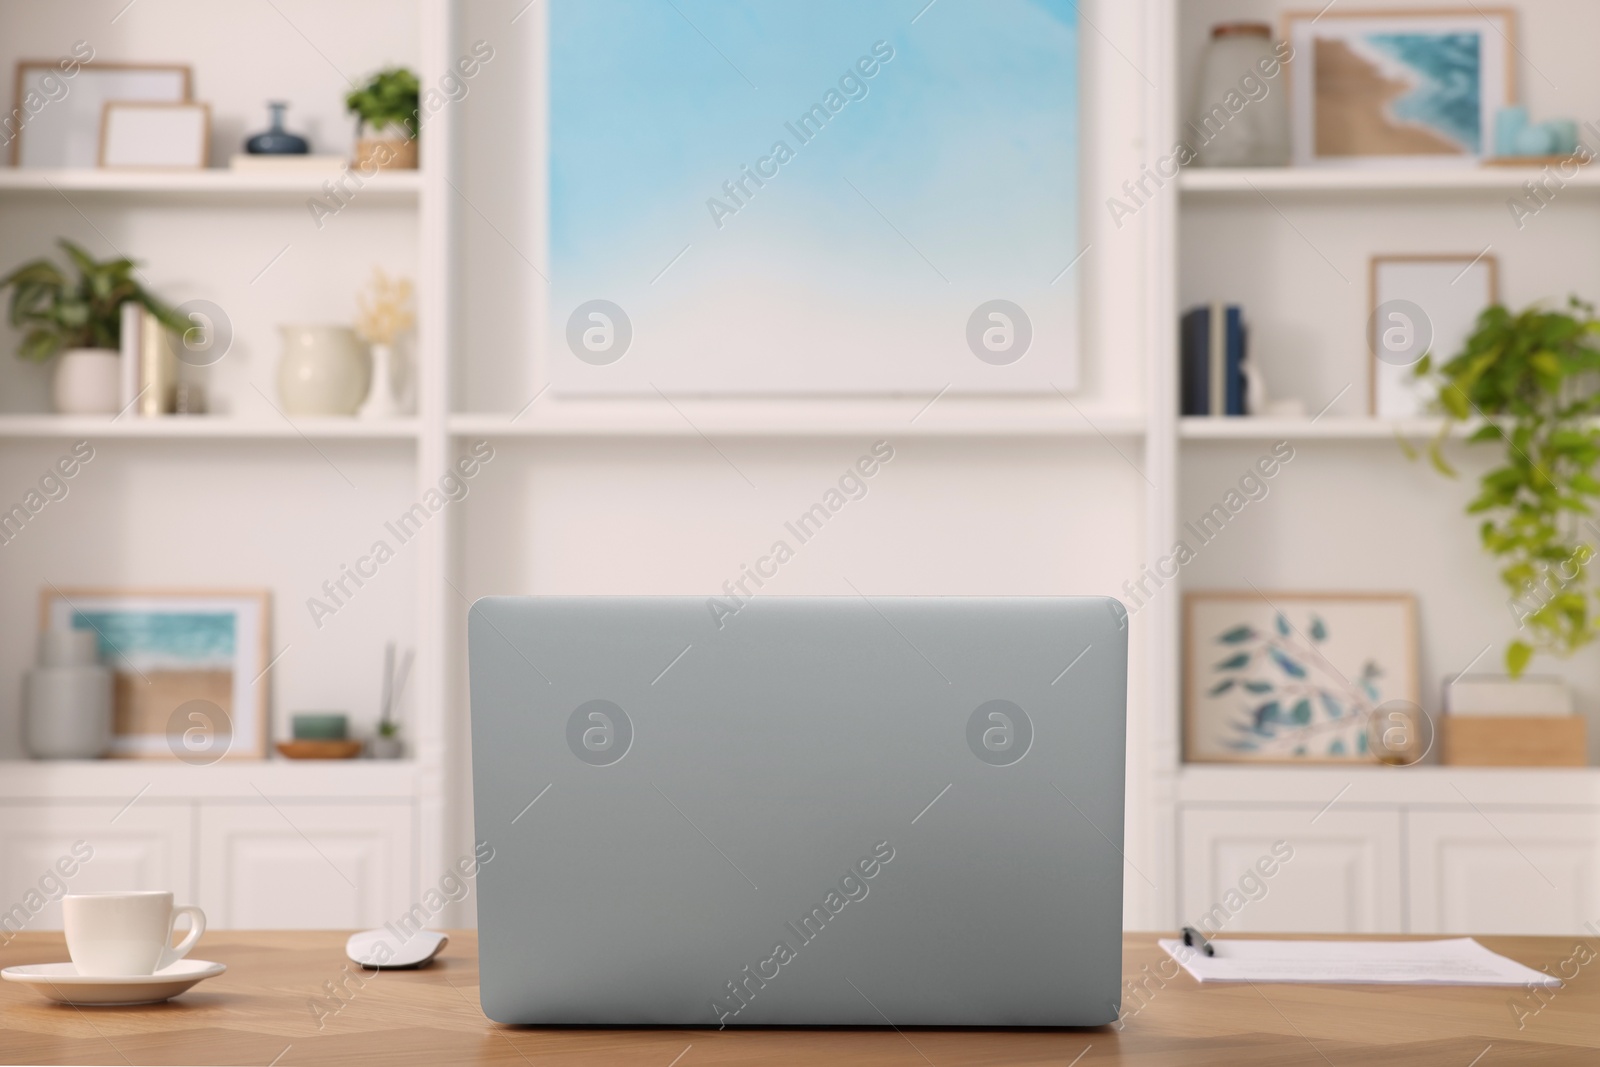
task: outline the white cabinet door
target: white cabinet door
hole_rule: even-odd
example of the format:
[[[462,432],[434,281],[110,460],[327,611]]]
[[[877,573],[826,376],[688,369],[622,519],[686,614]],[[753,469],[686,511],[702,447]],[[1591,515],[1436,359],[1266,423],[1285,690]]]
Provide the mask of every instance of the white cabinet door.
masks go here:
[[[1221,809],[1184,809],[1181,818],[1180,908],[1182,922],[1218,932],[1305,932],[1356,933],[1401,932],[1402,923],[1400,820],[1399,811],[1323,811],[1245,808]]]
[[[1579,935],[1585,922],[1600,916],[1600,860],[1595,843],[1600,836],[1600,814],[1565,812],[1513,812],[1482,810],[1408,812],[1410,909],[1412,930],[1421,933]]]
[[[414,805],[403,803],[365,803],[274,800],[270,803],[202,803],[200,819],[199,888],[201,904],[212,924],[220,928],[249,929],[319,928],[346,929],[376,927],[403,914],[414,903]]]
[[[193,902],[195,890],[193,867],[193,807],[189,804],[138,800],[130,805],[123,801],[64,803],[0,802],[0,926],[4,931],[61,929],[60,896],[68,893],[126,890],[170,890],[181,904]]]

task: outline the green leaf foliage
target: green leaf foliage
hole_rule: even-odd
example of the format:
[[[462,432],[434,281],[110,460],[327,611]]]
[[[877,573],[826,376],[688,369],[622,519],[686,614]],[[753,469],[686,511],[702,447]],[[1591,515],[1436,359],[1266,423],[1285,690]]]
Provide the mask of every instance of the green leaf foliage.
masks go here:
[[[60,243],[77,275],[75,279],[48,259],[40,258],[21,265],[0,281],[0,290],[10,289],[9,323],[24,334],[16,352],[24,360],[41,363],[68,348],[119,348],[122,303],[138,302],[170,329],[181,331],[191,325],[169,306],[144,290],[134,277],[135,262],[124,257],[98,261],[73,242],[61,238]]]
[[[1509,592],[1519,631],[1505,652],[1508,673],[1519,676],[1537,651],[1566,656],[1594,640],[1596,632],[1587,567],[1595,551],[1589,535],[1600,533],[1590,516],[1600,488],[1593,468],[1600,456],[1600,327],[1593,306],[1572,297],[1564,311],[1533,306],[1517,313],[1497,304],[1483,311],[1461,351],[1448,361],[1422,360],[1414,374],[1436,388],[1434,407],[1446,416],[1446,426],[1428,450],[1433,466],[1448,477],[1457,476],[1441,449],[1453,423],[1479,418],[1485,423],[1467,438],[1470,445],[1498,447],[1502,462],[1483,475],[1467,512],[1483,518],[1478,528],[1482,545],[1499,563],[1501,580]]]
[[[347,109],[358,116],[363,124],[377,130],[392,125],[404,126],[410,138],[416,139],[419,133],[420,85],[416,74],[405,67],[390,67],[375,73],[363,87],[346,94]]]

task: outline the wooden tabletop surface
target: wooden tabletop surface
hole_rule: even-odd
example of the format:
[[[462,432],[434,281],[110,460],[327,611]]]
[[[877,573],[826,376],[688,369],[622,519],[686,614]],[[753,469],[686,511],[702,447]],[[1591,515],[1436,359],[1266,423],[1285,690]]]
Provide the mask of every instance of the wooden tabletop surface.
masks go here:
[[[1576,976],[1539,1000],[1524,989],[1369,986],[1201,985],[1173,970],[1151,934],[1127,934],[1124,941],[1124,976],[1144,980],[1143,997],[1125,996],[1121,1024],[1096,1029],[1051,1031],[629,1029],[623,1030],[511,1028],[489,1022],[478,1008],[475,932],[455,931],[443,955],[426,969],[364,976],[346,965],[340,932],[207,932],[193,956],[227,964],[229,971],[168,1003],[149,1007],[82,1009],[50,1003],[20,984],[0,981],[0,1062],[8,1064],[214,1064],[295,1065],[496,1064],[524,1067],[565,1064],[688,1067],[711,1064],[935,1065],[1049,1064],[1094,1067],[1103,1064],[1358,1067],[1497,1067],[1502,1064],[1600,1064],[1600,959],[1576,938],[1483,937],[1485,946],[1526,964]],[[65,960],[61,934],[35,933],[19,935],[0,952],[0,966]],[[330,1000],[325,982],[344,986],[338,1001]]]

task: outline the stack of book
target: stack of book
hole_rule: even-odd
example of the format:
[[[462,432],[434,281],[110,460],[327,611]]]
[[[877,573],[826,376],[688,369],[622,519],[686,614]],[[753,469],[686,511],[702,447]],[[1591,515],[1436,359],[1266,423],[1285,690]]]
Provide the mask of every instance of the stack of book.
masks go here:
[[[1182,315],[1180,333],[1180,414],[1187,416],[1238,416],[1248,414],[1245,367],[1249,337],[1238,305],[1210,304],[1194,308]]]
[[[121,412],[150,417],[173,412],[177,382],[177,363],[166,327],[137,303],[129,301],[121,305]]]

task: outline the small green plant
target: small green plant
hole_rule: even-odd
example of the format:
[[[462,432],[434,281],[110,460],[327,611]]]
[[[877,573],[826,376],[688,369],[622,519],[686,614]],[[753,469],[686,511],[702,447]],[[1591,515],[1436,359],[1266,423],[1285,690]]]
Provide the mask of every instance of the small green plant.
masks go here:
[[[352,91],[346,95],[347,109],[358,117],[364,125],[378,131],[390,125],[403,125],[411,139],[417,139],[419,132],[419,81],[415,73],[403,67],[390,67],[375,73],[363,87]]]
[[[1429,450],[1434,466],[1447,476],[1456,476],[1439,447],[1454,423],[1480,419],[1485,423],[1467,438],[1472,443],[1502,442],[1505,462],[1482,476],[1478,495],[1467,507],[1468,514],[1484,516],[1478,530],[1484,547],[1501,562],[1500,577],[1511,593],[1520,633],[1506,648],[1505,665],[1511,676],[1519,676],[1537,650],[1565,656],[1593,641],[1597,635],[1586,572],[1600,531],[1589,517],[1600,486],[1592,471],[1600,455],[1600,427],[1592,421],[1600,411],[1600,328],[1593,306],[1573,297],[1565,311],[1532,307],[1516,313],[1497,305],[1483,311],[1461,354],[1435,367],[1430,353],[1419,362],[1415,374],[1438,384],[1436,405],[1447,417],[1446,426]]]
[[[171,330],[182,332],[193,324],[143,289],[133,276],[135,262],[125,258],[97,261],[75,243],[62,238],[59,243],[78,273],[75,282],[51,259],[42,258],[23,264],[0,281],[0,290],[11,289],[9,322],[24,332],[17,354],[26,361],[45,362],[65,348],[119,348],[122,304],[131,300],[140,304]]]

